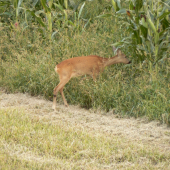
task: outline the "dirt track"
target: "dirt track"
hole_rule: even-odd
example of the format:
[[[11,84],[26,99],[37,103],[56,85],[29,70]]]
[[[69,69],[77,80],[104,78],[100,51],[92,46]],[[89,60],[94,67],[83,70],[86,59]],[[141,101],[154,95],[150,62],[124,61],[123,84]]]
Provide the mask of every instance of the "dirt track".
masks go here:
[[[86,110],[81,108],[77,106],[70,106],[67,108],[63,105],[57,104],[57,110],[55,113],[51,108],[53,102],[45,100],[40,97],[32,97],[27,94],[16,93],[18,94],[6,94],[1,89],[0,94],[0,108],[14,108],[23,109],[30,114],[48,118],[51,122],[55,123],[57,119],[75,126],[88,129],[88,131],[94,131],[97,133],[103,132],[117,136],[121,136],[125,138],[130,141],[140,143],[146,145],[154,146],[158,149],[163,152],[170,152],[170,129],[166,125],[162,125],[158,122],[148,122],[143,119],[132,119],[134,118],[129,119],[121,118],[122,119],[117,118],[111,113],[106,113],[97,111],[95,114],[93,110]]]

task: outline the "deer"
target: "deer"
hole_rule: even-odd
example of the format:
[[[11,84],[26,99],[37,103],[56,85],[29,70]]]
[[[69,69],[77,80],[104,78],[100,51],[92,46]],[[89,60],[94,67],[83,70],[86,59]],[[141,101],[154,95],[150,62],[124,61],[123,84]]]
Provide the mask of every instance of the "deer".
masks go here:
[[[104,68],[111,65],[119,63],[130,64],[131,62],[124,53],[122,53],[120,49],[116,49],[113,45],[113,52],[115,52],[116,50],[117,54],[113,57],[109,58],[105,58],[95,55],[84,56],[67,59],[63,61],[55,66],[55,72],[58,73],[60,82],[59,83],[54,89],[53,94],[53,104],[52,109],[56,110],[56,96],[59,91],[60,91],[62,97],[64,102],[64,105],[68,107],[68,104],[65,98],[63,91],[64,86],[68,83],[71,78],[80,76],[85,75],[90,75],[93,79],[95,82],[97,76],[104,71]]]

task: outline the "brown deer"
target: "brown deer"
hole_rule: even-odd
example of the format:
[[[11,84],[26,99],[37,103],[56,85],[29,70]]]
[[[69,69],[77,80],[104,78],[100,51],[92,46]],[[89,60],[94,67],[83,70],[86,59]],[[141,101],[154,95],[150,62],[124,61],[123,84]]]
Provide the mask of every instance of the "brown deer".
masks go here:
[[[87,75],[85,74],[92,76],[93,80],[96,80],[96,76],[103,71],[106,66],[109,66],[118,63],[122,63],[127,64],[131,63],[121,51],[119,48],[117,51],[117,55],[116,55],[113,57],[109,58],[105,58],[94,55],[78,57],[71,58],[63,61],[57,65],[56,64],[55,70],[59,75],[60,83],[54,88],[53,95],[53,105],[52,107],[55,111],[56,103],[56,96],[59,90],[61,94],[65,105],[66,106],[68,106],[67,102],[64,95],[63,90],[64,87],[69,81],[72,77],[76,77],[84,75]],[[113,51],[116,51],[116,49],[117,48],[113,47]]]

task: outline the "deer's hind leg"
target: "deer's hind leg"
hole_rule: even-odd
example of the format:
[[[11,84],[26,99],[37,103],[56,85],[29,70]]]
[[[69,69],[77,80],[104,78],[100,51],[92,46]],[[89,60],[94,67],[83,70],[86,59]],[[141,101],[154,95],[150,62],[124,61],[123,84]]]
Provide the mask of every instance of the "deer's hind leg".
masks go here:
[[[59,90],[61,94],[64,102],[65,106],[69,106],[68,105],[63,92],[63,89],[66,84],[67,83],[69,83],[67,82],[71,79],[67,77],[66,79],[66,77],[61,79],[60,78],[60,83],[54,88],[53,95],[53,106],[52,107],[55,111],[56,103],[56,97]]]
[[[63,90],[64,87],[60,89],[60,92],[64,102],[64,105],[68,107],[68,104],[66,100],[64,95]]]

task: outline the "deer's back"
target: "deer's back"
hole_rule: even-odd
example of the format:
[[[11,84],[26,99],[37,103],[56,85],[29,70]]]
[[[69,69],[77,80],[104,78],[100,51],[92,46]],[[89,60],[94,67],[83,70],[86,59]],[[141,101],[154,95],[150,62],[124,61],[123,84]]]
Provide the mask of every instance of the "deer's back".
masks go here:
[[[94,55],[89,55],[91,56],[87,56],[77,57],[71,58],[63,61],[56,66],[55,70],[60,74],[60,73],[67,74],[69,73],[72,74],[71,77],[87,74],[89,74],[91,75],[94,70],[99,71],[103,66],[103,62],[104,58]]]

